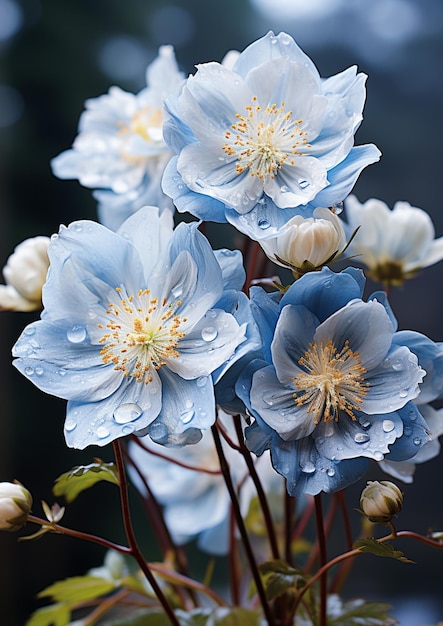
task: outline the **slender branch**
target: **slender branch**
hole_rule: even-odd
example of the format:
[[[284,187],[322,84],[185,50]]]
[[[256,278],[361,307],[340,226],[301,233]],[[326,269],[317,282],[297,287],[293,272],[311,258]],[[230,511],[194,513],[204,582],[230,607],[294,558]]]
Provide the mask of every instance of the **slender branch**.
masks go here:
[[[290,495],[285,487],[284,498],[284,535],[285,541],[284,548],[285,558],[288,564],[292,566],[292,542],[291,540],[292,536],[293,520],[295,504],[295,498]]]
[[[235,606],[238,606],[240,602],[239,592],[240,582],[239,577],[237,551],[235,545],[235,520],[232,506],[230,506],[229,513],[229,572],[230,574],[229,579],[232,601]]]
[[[221,468],[230,497],[236,522],[240,533],[253,577],[268,626],[273,626],[274,622],[270,607],[267,601],[265,592],[262,581],[252,549],[243,519],[235,490],[230,473],[229,466],[226,459],[221,441],[219,431],[214,424],[211,428]]]
[[[324,567],[327,561],[326,543],[326,539],[323,515],[323,509],[321,497],[321,492],[315,496],[316,525],[317,531],[317,537],[319,549],[320,568]],[[327,572],[325,571],[320,578],[320,626],[326,626],[327,612]]]
[[[172,571],[160,564],[156,563],[150,563],[149,566],[152,571],[156,572],[164,578],[176,583],[179,583],[188,588],[203,593],[212,599],[218,606],[227,606],[227,602],[221,598],[218,594],[204,584],[174,571]]]
[[[236,414],[233,418],[240,448],[240,452],[245,460],[247,466],[252,480],[253,480],[257,493],[258,499],[260,503],[264,519],[271,548],[271,552],[274,559],[279,559],[280,557],[274,525],[267,498],[260,480],[250,453],[244,444],[243,435],[240,420],[240,416]]]
[[[115,458],[118,469],[120,481],[120,491],[123,520],[126,536],[131,549],[131,553],[145,575],[154,592],[170,620],[173,626],[180,626],[179,622],[172,607],[152,573],[138,546],[132,524],[129,503],[126,474],[120,440],[116,439],[113,443]]]

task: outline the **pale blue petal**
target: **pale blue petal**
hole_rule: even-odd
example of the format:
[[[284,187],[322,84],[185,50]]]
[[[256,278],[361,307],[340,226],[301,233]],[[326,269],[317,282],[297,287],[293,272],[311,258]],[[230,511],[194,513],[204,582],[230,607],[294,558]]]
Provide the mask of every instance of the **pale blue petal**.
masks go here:
[[[250,291],[251,304],[251,308],[262,338],[262,343],[264,355],[268,362],[272,364],[271,345],[279,313],[279,306],[277,301],[260,287],[252,287]]]
[[[390,454],[386,456],[386,460],[393,461],[403,461],[413,459],[423,446],[431,440],[429,428],[418,408],[413,402],[408,402],[405,406],[397,411],[403,422],[403,436],[396,440],[390,448]]]
[[[243,266],[243,260],[242,253],[238,250],[231,250],[224,248],[226,249],[215,250],[214,253],[216,259],[219,264],[222,271],[222,280],[224,289],[232,289],[241,290],[244,284],[246,277],[246,273]]]

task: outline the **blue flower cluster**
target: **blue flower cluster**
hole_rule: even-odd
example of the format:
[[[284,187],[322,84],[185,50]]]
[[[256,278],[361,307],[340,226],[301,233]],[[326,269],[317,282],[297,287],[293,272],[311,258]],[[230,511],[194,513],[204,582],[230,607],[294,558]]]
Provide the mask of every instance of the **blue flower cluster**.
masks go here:
[[[399,331],[384,292],[363,299],[364,272],[351,267],[337,273],[324,266],[347,248],[341,217],[325,208],[345,200],[362,169],[380,158],[375,145],[354,146],[354,135],[362,119],[366,77],[353,67],[325,80],[288,34],[268,34],[238,55],[234,63],[204,63],[186,81],[177,69],[172,49],[165,47],[148,71],[148,87],[136,96],[115,90],[88,105],[75,146],[52,161],[57,176],[76,177],[87,186],[100,189],[100,223],[82,220],[61,228],[49,244],[49,271],[43,290],[41,319],[27,326],[14,347],[15,367],[43,391],[68,400],[65,435],[68,447],[102,446],[125,435],[149,436],[154,443],[173,449],[197,443],[215,422],[218,408],[244,415],[246,445],[258,456],[269,450],[273,468],[285,478],[289,495],[335,492],[362,477],[372,459],[395,474],[409,473],[404,469],[437,453],[442,417],[429,404],[443,394],[443,355],[441,345],[413,331]],[[181,213],[187,211],[200,220],[230,223],[258,248],[260,240],[269,258],[294,271],[294,283],[269,292],[254,286],[248,298],[241,252],[213,249],[195,221],[174,226],[170,198]],[[161,491],[162,504],[175,512],[178,498],[168,489]],[[175,520],[176,536],[197,534],[182,530]],[[353,230],[360,226],[356,208],[352,214]],[[104,203],[118,210],[105,218]],[[216,522],[226,521],[224,507]]]

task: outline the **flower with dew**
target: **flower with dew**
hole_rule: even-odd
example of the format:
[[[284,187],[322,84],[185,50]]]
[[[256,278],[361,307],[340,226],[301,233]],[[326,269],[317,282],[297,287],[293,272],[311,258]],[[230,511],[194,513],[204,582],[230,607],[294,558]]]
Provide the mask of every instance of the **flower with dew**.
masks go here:
[[[374,145],[354,146],[354,135],[362,119],[362,111],[365,99],[365,75],[356,73],[355,66],[327,79],[322,79],[313,63],[287,33],[276,36],[271,32],[244,50],[231,68],[215,62],[198,65],[196,74],[189,77],[180,93],[166,100],[165,140],[176,154],[166,168],[162,184],[166,193],[172,197],[178,211],[187,211],[201,219],[218,222],[230,222],[238,229],[255,239],[267,238],[293,216],[299,214],[309,217],[315,207],[336,205],[350,192],[362,168],[379,159],[380,152]]]
[[[41,309],[42,305],[42,288],[45,282],[49,264],[48,252],[49,238],[44,236],[38,236],[22,241],[15,249],[2,270],[7,285],[0,285],[0,310],[29,311]]]
[[[12,483],[6,482],[0,482],[0,530],[11,531],[11,532],[19,530],[26,522],[32,506],[32,497],[27,489],[17,482]]]
[[[412,276],[419,270],[434,264],[443,259],[443,236],[435,240],[435,231],[431,218],[424,210],[412,206],[407,202],[396,202],[392,210],[381,200],[371,199],[362,204],[352,194],[345,202],[347,220],[351,230],[360,227],[349,249],[350,254],[354,256],[368,268],[367,273],[374,280],[387,285],[399,285]]]
[[[400,512],[403,502],[403,495],[399,487],[390,481],[369,481],[361,493],[360,504],[362,511],[369,520],[374,523],[388,524],[396,514]]]
[[[301,275],[307,272],[316,270],[336,259],[343,251],[346,246],[346,235],[340,219],[332,210],[324,208],[316,208],[313,213],[313,217],[307,218],[296,216],[290,219],[278,232],[276,236],[260,240],[260,244],[267,256],[278,265],[289,268],[297,275]]]
[[[71,148],[54,158],[51,163],[54,174],[61,179],[78,179],[81,184],[87,187],[100,190],[94,194],[99,203],[99,217],[105,225],[115,230],[133,212],[146,205],[158,205],[161,210],[173,208],[170,199],[162,193],[160,183],[164,168],[171,157],[171,153],[164,141],[162,132],[163,118],[163,98],[178,89],[184,78],[177,65],[173,48],[169,46],[161,46],[157,57],[146,69],[146,87],[137,94],[128,93],[116,86],[110,88],[107,94],[86,101],[86,109],[80,117],[79,132]]]
[[[390,456],[379,463],[382,469],[390,475],[407,483],[412,483],[417,464],[420,464],[438,456],[441,446],[438,438],[443,434],[443,408],[437,409],[430,404],[436,400],[440,400],[443,396],[443,343],[433,341],[423,334],[413,331],[399,331],[394,334],[394,343],[406,345],[417,357],[419,365],[427,372],[420,386],[420,393],[414,401],[427,423],[430,439],[422,445],[419,436],[412,437],[412,442],[416,447],[416,454],[404,461],[404,455],[400,454],[400,458],[396,459],[396,445],[391,446]],[[412,432],[406,427],[403,434],[410,437]],[[381,293],[376,296],[381,298]]]
[[[263,339],[264,359],[251,362],[240,377],[236,389],[256,421],[246,431],[248,447],[258,455],[270,447],[274,468],[286,478],[289,493],[293,495],[336,491],[360,478],[366,470],[370,458],[379,461],[389,457],[390,445],[396,444],[396,459],[404,460],[413,456],[428,439],[427,426],[413,400],[419,394],[419,385],[424,375],[417,358],[403,343],[394,341],[395,333],[390,314],[383,303],[375,299],[362,301],[364,282],[361,271],[351,268],[335,275],[326,267],[320,271],[306,274],[293,284],[279,301],[257,287],[251,290],[252,308]]]
[[[146,437],[130,442],[128,450],[134,465],[129,467],[132,480],[141,493],[146,493],[145,480],[158,502],[163,506],[165,521],[174,542],[180,545],[187,543],[197,537],[198,546],[204,551],[213,554],[227,554],[230,549],[230,529],[231,501],[221,470],[211,431],[205,431],[201,440],[194,445],[180,448],[163,448]],[[238,490],[241,509],[245,517],[248,512],[250,504],[256,493],[244,459],[238,451],[232,449],[222,438],[222,443],[233,481]],[[281,477],[273,470],[267,454],[256,461],[256,468],[263,487],[266,493],[275,495],[283,493],[283,485]],[[218,410],[218,419],[224,430],[232,440],[237,441],[232,417]]]
[[[214,382],[241,353],[248,336],[247,321],[238,322],[235,315],[223,309],[226,303],[233,309],[233,283],[238,284],[238,263],[222,252],[215,256],[207,240],[197,229],[198,223],[181,224],[173,231],[171,213],[163,212],[160,216],[156,207],[145,207],[129,218],[116,233],[95,222],[79,221],[61,229],[52,239],[49,249],[51,265],[43,293],[44,308],[40,320],[26,327],[13,349],[14,365],[39,388],[48,393],[68,400],[65,435],[68,446],[82,449],[91,444],[102,446],[127,434],[148,432],[153,439],[164,444],[179,445],[197,441],[215,419]]]

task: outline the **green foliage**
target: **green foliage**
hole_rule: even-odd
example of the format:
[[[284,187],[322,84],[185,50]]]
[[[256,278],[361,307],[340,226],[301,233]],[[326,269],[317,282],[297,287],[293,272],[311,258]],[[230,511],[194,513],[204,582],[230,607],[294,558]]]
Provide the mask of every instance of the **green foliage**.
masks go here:
[[[296,590],[304,586],[306,580],[301,570],[295,569],[282,560],[275,560],[264,563],[259,567],[261,574],[265,576],[265,586],[266,596],[268,600],[273,600],[288,591],[292,590]]]
[[[28,621],[27,621],[25,626],[66,626],[70,623],[71,611],[69,605],[63,604],[55,604],[50,606],[44,607],[35,611]]]
[[[106,481],[114,484],[118,486],[119,482],[117,469],[114,463],[106,463],[96,458],[93,463],[85,466],[76,466],[71,470],[59,476],[56,480],[53,490],[55,497],[64,496],[67,502],[72,502],[83,491],[102,481]]]
[[[362,552],[367,552],[382,557],[394,558],[404,563],[413,563],[415,562],[404,556],[403,552],[394,548],[391,544],[385,543],[381,543],[375,539],[371,538],[367,538],[359,540],[354,544],[354,548],[358,549]]]
[[[113,581],[108,580],[94,576],[76,576],[60,580],[37,594],[39,598],[51,598],[57,602],[67,602],[71,603],[86,602],[89,600],[94,600],[109,593],[115,589],[115,585]]]
[[[130,615],[126,615],[123,617],[104,622],[100,622],[105,626],[170,626],[171,623],[169,618],[164,611],[155,609],[153,610],[143,610],[132,611]]]
[[[328,616],[328,626],[394,626],[398,621],[387,613],[390,607],[386,603],[370,602],[366,602],[362,600],[353,600],[343,605],[342,612],[339,616],[335,617]]]

